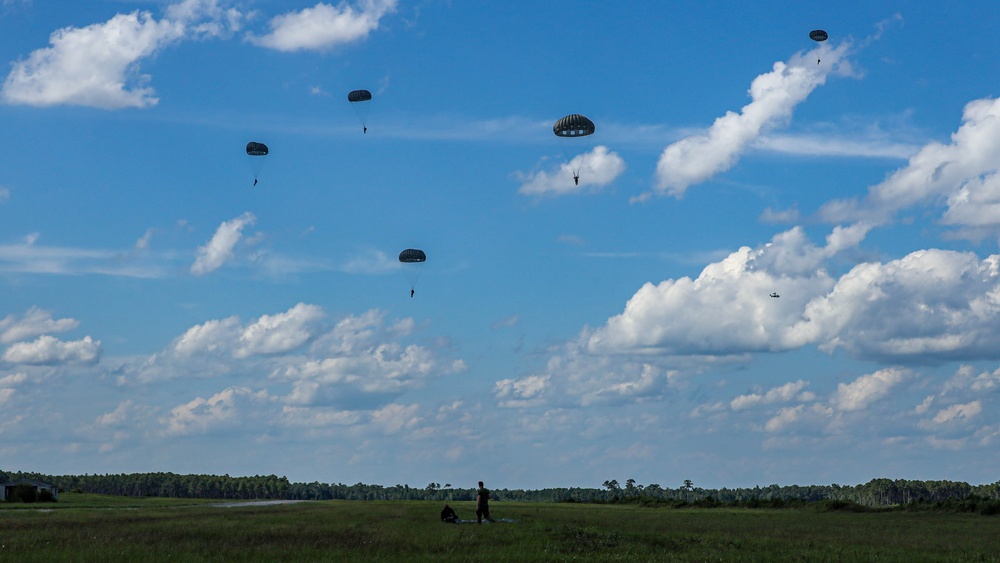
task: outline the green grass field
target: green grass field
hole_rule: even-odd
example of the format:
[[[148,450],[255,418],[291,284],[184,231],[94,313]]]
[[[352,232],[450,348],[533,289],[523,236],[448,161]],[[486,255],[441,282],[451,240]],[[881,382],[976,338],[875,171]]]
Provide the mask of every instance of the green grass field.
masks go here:
[[[789,509],[691,509],[647,508],[629,505],[495,503],[492,508],[494,518],[513,518],[516,523],[446,525],[437,520],[442,503],[417,501],[401,502],[328,501],[266,506],[218,507],[212,501],[151,498],[132,498],[64,493],[57,504],[0,505],[0,561],[387,561],[897,561],[1000,561],[1000,517],[939,512],[821,512],[812,507]],[[473,503],[453,503],[461,519],[474,519]]]

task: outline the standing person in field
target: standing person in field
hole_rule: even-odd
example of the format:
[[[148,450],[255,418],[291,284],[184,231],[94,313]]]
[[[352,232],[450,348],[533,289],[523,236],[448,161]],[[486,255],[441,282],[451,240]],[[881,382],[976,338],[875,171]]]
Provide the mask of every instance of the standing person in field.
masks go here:
[[[488,522],[494,522],[489,513],[489,504],[490,494],[489,490],[485,488],[483,481],[478,482],[479,487],[477,491],[476,510],[478,523],[481,524],[484,517],[486,518]]]

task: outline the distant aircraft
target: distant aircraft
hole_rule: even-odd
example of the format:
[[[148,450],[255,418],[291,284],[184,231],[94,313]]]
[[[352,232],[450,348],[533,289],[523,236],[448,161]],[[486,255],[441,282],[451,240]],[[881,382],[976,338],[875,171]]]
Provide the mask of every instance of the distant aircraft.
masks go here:
[[[556,121],[553,127],[554,134],[562,139],[568,139],[592,135],[596,129],[594,123],[588,118],[579,114],[570,114]],[[572,169],[573,177],[575,185],[579,185],[579,169]],[[564,144],[563,151],[568,160],[571,160],[566,152]]]
[[[770,292],[770,297],[774,298],[778,298],[781,296],[773,291],[771,294]]]
[[[812,30],[809,34],[809,37],[813,40],[817,42],[822,42],[828,40],[828,33],[821,29]],[[818,59],[816,64],[820,64],[820,59]]]

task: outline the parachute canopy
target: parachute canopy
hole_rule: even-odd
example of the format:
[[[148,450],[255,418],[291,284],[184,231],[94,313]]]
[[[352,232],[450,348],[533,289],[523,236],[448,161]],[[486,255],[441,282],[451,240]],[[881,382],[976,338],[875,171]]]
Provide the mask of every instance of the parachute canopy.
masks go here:
[[[417,263],[426,261],[426,256],[423,250],[416,249],[405,249],[399,255],[399,261],[403,263]]]
[[[588,118],[579,114],[572,114],[564,117],[555,122],[553,126],[553,131],[556,136],[563,137],[576,137],[594,134],[596,129],[594,123]]]
[[[363,90],[354,90],[348,93],[348,101],[353,103],[354,102],[359,102],[368,101],[372,99],[372,95],[370,91],[362,89]]]
[[[246,146],[246,152],[248,156],[264,156],[268,154],[268,147],[264,143],[256,142],[248,142]]]

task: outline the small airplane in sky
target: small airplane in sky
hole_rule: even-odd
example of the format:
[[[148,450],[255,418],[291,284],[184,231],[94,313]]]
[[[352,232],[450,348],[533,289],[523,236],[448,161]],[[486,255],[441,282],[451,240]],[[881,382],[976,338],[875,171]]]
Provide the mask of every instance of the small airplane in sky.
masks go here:
[[[773,291],[771,294],[770,292],[770,297],[774,298],[778,298],[781,296]]]

